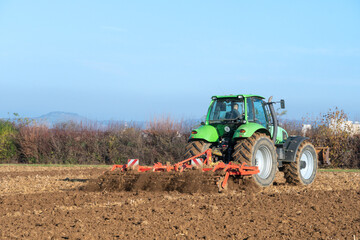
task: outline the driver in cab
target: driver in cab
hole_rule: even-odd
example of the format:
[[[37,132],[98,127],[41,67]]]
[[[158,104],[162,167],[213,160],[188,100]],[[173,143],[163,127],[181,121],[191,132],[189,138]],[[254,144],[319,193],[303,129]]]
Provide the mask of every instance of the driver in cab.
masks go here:
[[[238,104],[234,104],[233,107],[233,108],[230,113],[230,119],[235,119],[239,117],[240,117],[241,114],[240,113],[238,110],[239,109],[239,105]]]

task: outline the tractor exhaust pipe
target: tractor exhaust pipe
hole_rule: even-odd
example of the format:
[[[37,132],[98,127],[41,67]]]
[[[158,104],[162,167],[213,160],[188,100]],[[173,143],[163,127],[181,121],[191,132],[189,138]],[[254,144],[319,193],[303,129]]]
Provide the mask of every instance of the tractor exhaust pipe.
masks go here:
[[[269,99],[267,105],[268,103],[269,107],[273,123],[273,135],[272,139],[275,145],[276,142],[278,126],[278,123],[275,110],[274,109],[274,105],[273,107],[274,102],[272,102],[272,95]]]

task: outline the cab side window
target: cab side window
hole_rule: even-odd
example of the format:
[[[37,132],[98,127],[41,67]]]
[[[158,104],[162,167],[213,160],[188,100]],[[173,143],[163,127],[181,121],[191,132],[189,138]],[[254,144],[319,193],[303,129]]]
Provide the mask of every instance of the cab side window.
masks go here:
[[[255,121],[266,128],[267,128],[267,120],[264,105],[263,100],[256,98],[254,98],[253,101],[254,108],[255,114]]]
[[[247,98],[247,120],[250,121],[254,121],[254,112],[252,98]]]

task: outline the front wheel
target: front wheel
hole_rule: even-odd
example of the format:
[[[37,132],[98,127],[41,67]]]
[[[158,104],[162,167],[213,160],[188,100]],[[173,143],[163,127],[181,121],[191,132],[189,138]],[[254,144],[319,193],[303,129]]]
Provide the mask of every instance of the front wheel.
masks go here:
[[[236,162],[246,163],[251,166],[258,166],[260,172],[252,177],[252,178],[256,184],[262,187],[268,186],[272,184],[276,174],[277,168],[277,163],[276,150],[274,145],[270,138],[266,134],[255,133],[250,138],[242,139],[238,140],[234,148],[233,159]]]
[[[296,158],[294,162],[289,163],[284,166],[284,175],[288,183],[296,185],[308,185],[312,183],[316,177],[317,169],[318,164],[316,151],[314,147],[310,142],[304,141],[300,145],[296,153]]]

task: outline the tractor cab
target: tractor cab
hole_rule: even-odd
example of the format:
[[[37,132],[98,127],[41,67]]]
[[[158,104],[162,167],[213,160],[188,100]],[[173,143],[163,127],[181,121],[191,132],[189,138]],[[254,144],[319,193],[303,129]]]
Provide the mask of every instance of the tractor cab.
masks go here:
[[[272,123],[272,119],[269,107],[263,99],[263,97],[256,95],[231,95],[227,96],[213,96],[208,112],[205,125],[210,125],[216,128],[219,136],[224,136],[224,134],[228,137],[233,137],[234,133],[236,137],[242,137],[236,131],[239,127],[241,125],[248,123],[252,123],[257,124],[262,128],[269,131],[267,132],[271,134],[270,130]]]
[[[245,111],[244,100],[242,97],[241,99],[237,98],[220,98],[222,99],[218,99],[214,100],[209,109],[208,118],[209,123],[230,122],[237,122],[243,120],[245,120]]]
[[[270,110],[263,97],[256,95],[237,95],[235,96],[232,95],[228,96],[213,96],[212,99],[207,116],[208,124],[215,123],[220,121],[227,122],[235,122],[246,123],[247,121],[252,122],[256,122],[264,126],[264,127],[268,127],[268,123],[271,119],[270,114]]]
[[[245,107],[243,98],[221,98],[217,99],[213,99],[208,112],[207,117],[206,124],[210,125],[216,128],[218,135],[224,138],[231,138],[237,128],[242,124],[246,122],[245,117]]]
[[[215,154],[219,155],[221,160],[226,161],[230,161],[234,143],[236,142],[236,138],[242,137],[240,130],[242,125],[246,128],[241,130],[247,132],[247,123],[252,123],[257,125],[257,129],[261,128],[270,135],[269,128],[269,110],[266,109],[267,105],[263,100],[263,97],[255,95],[229,95],[227,96],[213,96],[208,112],[205,125],[210,126],[206,128],[213,127],[216,131],[218,138],[217,143],[213,144],[213,149]]]

